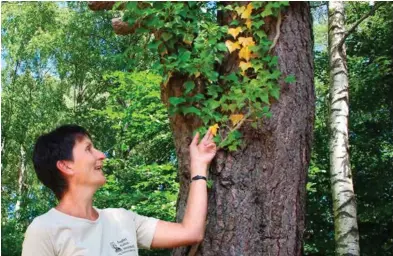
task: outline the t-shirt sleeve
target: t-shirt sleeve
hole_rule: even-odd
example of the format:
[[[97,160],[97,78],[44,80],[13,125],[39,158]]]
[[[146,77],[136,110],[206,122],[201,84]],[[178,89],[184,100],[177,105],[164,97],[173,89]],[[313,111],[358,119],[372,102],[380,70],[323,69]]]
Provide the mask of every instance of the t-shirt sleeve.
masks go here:
[[[131,214],[134,220],[135,224],[137,240],[138,247],[141,248],[146,249],[150,249],[152,241],[153,240],[157,224],[159,220],[155,218],[143,216],[138,214],[131,211],[126,211],[130,214]]]
[[[29,226],[26,232],[25,231],[25,236],[22,248],[22,256],[38,256],[36,255],[45,256],[54,256],[55,254],[52,241],[51,240],[48,229],[41,226],[39,224],[35,219]]]

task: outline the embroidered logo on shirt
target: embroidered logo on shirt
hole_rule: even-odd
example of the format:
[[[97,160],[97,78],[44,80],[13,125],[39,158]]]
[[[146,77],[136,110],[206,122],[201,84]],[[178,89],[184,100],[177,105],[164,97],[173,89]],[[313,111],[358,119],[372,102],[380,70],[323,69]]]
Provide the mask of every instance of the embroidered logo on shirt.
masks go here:
[[[117,246],[114,242],[112,242],[110,243],[111,247],[116,251],[114,252],[120,252],[123,250],[121,248]]]
[[[111,242],[110,244],[111,246],[115,251],[118,255],[122,255],[128,252],[132,252],[137,250],[136,249],[135,245],[131,244],[130,243],[127,239],[128,238],[124,238],[120,240],[115,242]]]

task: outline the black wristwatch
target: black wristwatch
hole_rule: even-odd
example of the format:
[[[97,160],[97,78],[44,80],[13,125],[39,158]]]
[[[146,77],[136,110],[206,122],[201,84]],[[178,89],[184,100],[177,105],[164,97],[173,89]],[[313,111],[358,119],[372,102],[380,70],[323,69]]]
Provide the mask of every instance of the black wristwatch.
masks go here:
[[[202,179],[206,181],[207,181],[207,178],[205,176],[198,175],[194,176],[191,180],[190,183],[195,180],[199,180]]]

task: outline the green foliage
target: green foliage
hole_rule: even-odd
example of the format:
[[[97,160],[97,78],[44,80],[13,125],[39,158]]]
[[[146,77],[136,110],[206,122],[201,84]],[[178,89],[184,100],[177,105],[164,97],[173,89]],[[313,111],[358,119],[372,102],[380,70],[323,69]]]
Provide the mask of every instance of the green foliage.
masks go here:
[[[349,36],[346,42],[348,61],[350,97],[350,117],[349,124],[351,165],[357,202],[358,221],[360,237],[360,249],[364,255],[392,255],[393,250],[392,229],[393,189],[392,149],[389,145],[393,145],[392,137],[393,106],[391,81],[393,73],[392,68],[392,57],[391,38],[393,26],[391,14],[393,10],[391,3],[379,9],[374,16],[368,18],[362,22],[356,32]],[[329,67],[326,49],[324,45],[315,47],[315,69],[317,102],[316,103],[316,117],[314,129],[314,141],[311,165],[309,170],[307,212],[307,227],[305,235],[305,255],[334,255],[334,229],[329,171],[328,132],[329,77],[327,72]],[[371,8],[368,3],[352,2],[345,5],[347,21],[349,27]],[[315,17],[319,23],[313,26],[319,28],[315,32],[315,42],[324,42],[324,33],[322,28],[327,26],[327,17]]]
[[[267,16],[277,16],[282,7],[288,6],[288,2],[254,2],[246,6],[217,4],[217,10],[230,10],[238,15],[237,19],[232,21],[231,25],[242,31],[243,38],[253,41],[249,45],[243,44],[243,52],[235,52],[246,60],[245,64],[248,68],[243,67],[240,61],[240,67],[227,74],[219,74],[220,66],[228,56],[228,46],[229,34],[236,38],[229,30],[236,28],[218,25],[214,12],[210,7],[211,3],[207,2],[149,2],[128,4],[123,16],[123,20],[128,22],[131,26],[137,24],[144,29],[135,32],[145,36],[154,35],[148,46],[156,50],[160,57],[154,66],[156,71],[164,76],[164,88],[173,74],[188,77],[184,84],[183,95],[169,98],[170,108],[170,114],[194,115],[200,118],[205,127],[218,123],[220,127],[220,135],[216,140],[220,147],[235,150],[241,142],[238,130],[229,120],[231,115],[246,112],[245,118],[251,118],[255,127],[258,119],[264,117],[270,117],[269,109],[272,99],[279,100],[279,89],[278,82],[281,78],[281,73],[278,69],[278,57],[269,55],[271,42],[260,28]],[[295,83],[295,76],[291,75],[285,79],[285,83]],[[250,52],[258,56],[250,61]],[[265,10],[257,16],[257,9]],[[201,82],[205,90],[201,92]],[[252,30],[252,25],[257,27]],[[237,134],[231,134],[236,130]]]
[[[146,43],[144,38],[114,36],[112,28],[105,17],[87,9],[86,3],[69,2],[65,5],[47,2],[25,3],[2,3],[2,57],[5,65],[2,69],[2,139],[2,255],[20,255],[24,231],[35,217],[44,213],[57,204],[56,199],[50,191],[42,186],[35,176],[31,160],[32,150],[36,137],[64,123],[74,123],[84,126],[92,134],[95,145],[109,156],[107,174],[108,184],[97,193],[96,202],[97,207],[125,207],[150,216],[168,220],[174,220],[177,190],[176,173],[176,159],[165,106],[161,103],[159,85],[162,77],[145,72],[137,72],[130,74],[114,71],[127,69],[127,64],[124,60],[123,53],[131,45],[138,47]],[[134,53],[134,58],[154,60],[148,51]],[[169,255],[168,251],[143,252],[140,255]],[[137,66],[141,69],[148,69],[152,63],[146,61]],[[18,171],[23,163],[26,169],[23,176]],[[15,209],[17,203],[21,204],[19,211]],[[26,153],[24,158],[21,154],[21,148]],[[21,186],[17,182],[20,177],[22,181]],[[115,163],[126,163],[124,166]]]

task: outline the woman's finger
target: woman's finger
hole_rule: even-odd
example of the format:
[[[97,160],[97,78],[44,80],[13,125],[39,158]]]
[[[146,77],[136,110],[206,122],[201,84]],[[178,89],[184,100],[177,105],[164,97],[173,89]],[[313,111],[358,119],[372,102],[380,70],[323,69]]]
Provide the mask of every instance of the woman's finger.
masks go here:
[[[210,131],[208,140],[211,141],[212,141],[213,137],[214,137],[212,132]]]
[[[190,145],[191,146],[196,146],[198,142],[199,138],[199,132],[197,132],[194,137]]]
[[[205,146],[208,148],[212,148],[216,147],[216,144],[214,143],[210,143]]]
[[[208,139],[209,135],[211,131],[210,132],[210,127],[201,141],[202,142],[206,142]]]

